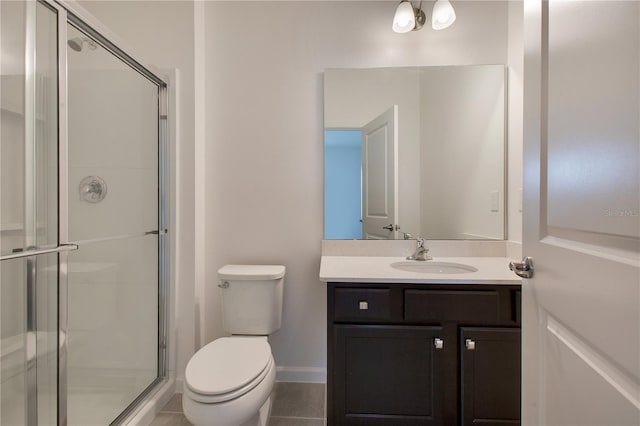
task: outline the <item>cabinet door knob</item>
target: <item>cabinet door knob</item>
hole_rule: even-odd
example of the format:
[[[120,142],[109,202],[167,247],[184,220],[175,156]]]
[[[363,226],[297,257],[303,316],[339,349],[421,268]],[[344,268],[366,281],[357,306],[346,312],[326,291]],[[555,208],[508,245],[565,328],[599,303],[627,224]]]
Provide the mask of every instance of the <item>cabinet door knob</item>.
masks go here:
[[[444,343],[443,339],[439,338],[435,338],[434,341],[434,347],[437,349],[443,349]]]
[[[359,301],[359,310],[368,310],[368,302],[366,301]]]
[[[465,345],[468,351],[469,350],[475,350],[475,345],[476,345],[475,341],[474,341],[470,339],[466,339],[465,341]]]

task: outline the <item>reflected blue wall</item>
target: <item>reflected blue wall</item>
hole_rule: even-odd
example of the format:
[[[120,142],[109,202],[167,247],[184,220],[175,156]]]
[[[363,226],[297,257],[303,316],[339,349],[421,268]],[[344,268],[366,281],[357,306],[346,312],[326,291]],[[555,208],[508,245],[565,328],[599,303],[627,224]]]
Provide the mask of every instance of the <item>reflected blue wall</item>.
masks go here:
[[[362,239],[361,208],[361,130],[325,130],[325,205],[324,239]]]

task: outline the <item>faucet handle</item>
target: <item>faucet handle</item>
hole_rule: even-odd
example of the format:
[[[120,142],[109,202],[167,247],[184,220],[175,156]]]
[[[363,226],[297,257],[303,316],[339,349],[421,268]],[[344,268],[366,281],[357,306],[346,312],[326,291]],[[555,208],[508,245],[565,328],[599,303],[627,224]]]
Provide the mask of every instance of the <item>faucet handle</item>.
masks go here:
[[[416,239],[417,243],[417,247],[420,248],[424,248],[425,239],[419,236]]]

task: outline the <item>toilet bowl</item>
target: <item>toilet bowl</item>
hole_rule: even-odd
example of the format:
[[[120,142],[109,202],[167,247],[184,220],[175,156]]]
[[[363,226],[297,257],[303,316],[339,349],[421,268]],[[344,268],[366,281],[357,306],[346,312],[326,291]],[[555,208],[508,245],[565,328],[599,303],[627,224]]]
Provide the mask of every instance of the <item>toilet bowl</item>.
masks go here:
[[[259,410],[267,401],[275,381],[276,366],[266,337],[234,337],[216,339],[198,351],[189,362],[185,374],[185,386],[183,396],[183,410],[188,420],[195,425],[212,426],[260,425]]]
[[[223,297],[223,313],[225,328],[233,336],[220,338],[208,344],[196,352],[186,367],[183,397],[183,410],[187,419],[196,426],[266,426],[271,402],[269,398],[275,382],[276,367],[266,335],[280,328],[282,305],[282,287],[285,267],[277,265],[227,265],[218,271]]]

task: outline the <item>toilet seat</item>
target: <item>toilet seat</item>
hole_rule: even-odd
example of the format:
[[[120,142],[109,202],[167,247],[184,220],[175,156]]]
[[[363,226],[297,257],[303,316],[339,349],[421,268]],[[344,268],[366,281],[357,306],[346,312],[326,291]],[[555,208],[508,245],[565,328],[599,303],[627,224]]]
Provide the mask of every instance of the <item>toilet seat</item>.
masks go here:
[[[212,395],[202,394],[194,392],[187,386],[185,389],[185,394],[194,401],[206,404],[212,404],[226,402],[240,397],[246,394],[259,385],[275,366],[272,358],[268,365],[255,380],[246,385],[231,392],[222,394]]]
[[[217,403],[227,401],[242,396],[258,385],[274,367],[274,363],[270,347],[265,337],[227,337],[215,340],[198,351],[190,360],[185,371],[185,391],[192,400],[204,403]]]

